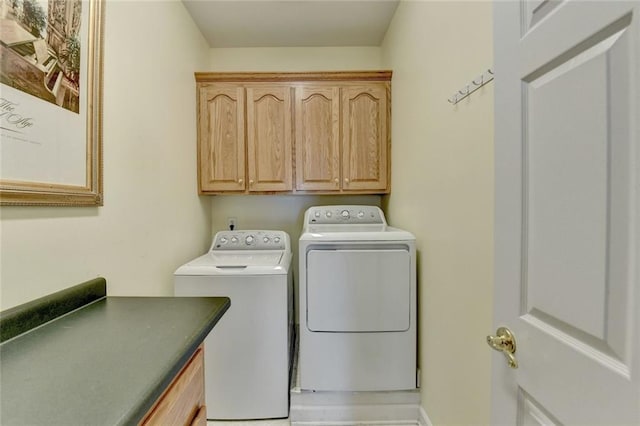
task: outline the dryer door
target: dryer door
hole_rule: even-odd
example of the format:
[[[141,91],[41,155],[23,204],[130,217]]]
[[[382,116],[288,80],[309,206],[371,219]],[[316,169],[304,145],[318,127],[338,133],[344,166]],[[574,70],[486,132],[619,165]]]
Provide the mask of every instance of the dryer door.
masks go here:
[[[307,252],[307,326],[312,332],[395,332],[408,330],[410,325],[410,296],[411,262],[409,250],[392,248],[388,249],[325,250],[313,249]]]

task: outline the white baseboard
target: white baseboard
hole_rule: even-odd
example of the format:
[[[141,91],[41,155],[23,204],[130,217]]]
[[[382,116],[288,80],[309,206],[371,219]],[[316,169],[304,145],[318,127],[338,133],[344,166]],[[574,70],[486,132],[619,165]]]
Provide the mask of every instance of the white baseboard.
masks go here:
[[[418,422],[419,426],[433,426],[433,425],[428,416],[426,412],[422,406],[419,407],[419,411]]]

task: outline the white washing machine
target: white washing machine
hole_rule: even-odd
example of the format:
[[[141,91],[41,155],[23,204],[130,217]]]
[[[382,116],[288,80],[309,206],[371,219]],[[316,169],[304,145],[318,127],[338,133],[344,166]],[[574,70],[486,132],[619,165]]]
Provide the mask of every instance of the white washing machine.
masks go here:
[[[281,231],[243,231],[221,231],[215,235],[209,252],[177,269],[174,276],[175,296],[228,296],[231,301],[231,306],[205,340],[205,397],[208,419],[242,419],[284,418],[288,416],[291,350],[293,345],[293,298],[291,260],[292,256],[289,235]]]
[[[383,212],[377,206],[318,206],[310,208],[305,212],[303,230],[299,242],[299,305],[300,309],[299,354],[298,364],[300,388],[304,390],[333,391],[379,391],[416,389],[416,359],[417,319],[415,238],[409,232],[387,226]]]

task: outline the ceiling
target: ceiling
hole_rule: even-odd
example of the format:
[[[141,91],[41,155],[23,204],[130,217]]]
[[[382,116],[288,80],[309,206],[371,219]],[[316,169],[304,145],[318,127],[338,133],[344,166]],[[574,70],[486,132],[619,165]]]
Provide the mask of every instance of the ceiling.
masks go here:
[[[182,0],[188,11],[212,48],[239,47],[375,46],[380,45],[398,4],[398,0],[245,0]]]

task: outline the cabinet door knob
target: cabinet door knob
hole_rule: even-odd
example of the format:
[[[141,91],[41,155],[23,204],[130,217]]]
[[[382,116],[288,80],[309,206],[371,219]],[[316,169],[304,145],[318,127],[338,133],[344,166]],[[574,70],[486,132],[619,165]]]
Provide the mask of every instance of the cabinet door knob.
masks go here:
[[[254,184],[254,180],[249,180],[249,184],[252,185]]]
[[[347,178],[344,179],[345,184],[349,185],[347,184],[349,184],[349,179]]]
[[[239,180],[238,178],[238,183],[240,184],[244,184],[242,183],[244,182],[242,178],[240,178]]]
[[[339,179],[337,178],[335,178],[334,181],[337,186],[339,182]]]

